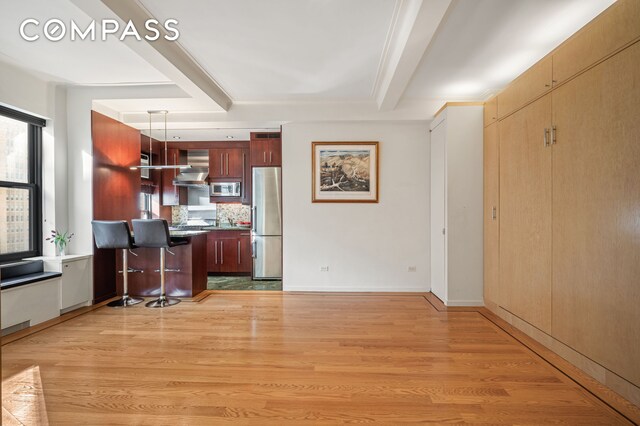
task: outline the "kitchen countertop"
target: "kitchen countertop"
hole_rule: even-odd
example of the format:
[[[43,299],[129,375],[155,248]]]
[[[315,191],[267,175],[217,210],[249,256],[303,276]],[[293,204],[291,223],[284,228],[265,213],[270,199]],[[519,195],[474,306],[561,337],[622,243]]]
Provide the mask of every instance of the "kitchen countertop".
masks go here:
[[[227,226],[219,227],[210,226],[208,227],[204,227],[198,230],[189,229],[189,230],[174,229],[170,229],[170,236],[179,238],[182,237],[189,237],[198,235],[202,235],[212,231],[248,231],[252,230],[248,227]]]
[[[170,236],[173,237],[189,237],[206,234],[209,231],[201,230],[170,230]]]
[[[202,230],[205,231],[251,231],[250,227],[228,226],[221,226],[217,227],[213,226],[208,226],[210,227],[203,227]]]

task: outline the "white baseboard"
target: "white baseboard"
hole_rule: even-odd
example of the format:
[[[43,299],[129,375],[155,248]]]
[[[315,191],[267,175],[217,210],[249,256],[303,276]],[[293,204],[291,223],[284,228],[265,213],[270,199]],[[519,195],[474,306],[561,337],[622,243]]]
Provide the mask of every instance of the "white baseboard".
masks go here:
[[[427,292],[430,290],[426,287],[412,286],[368,286],[364,287],[343,285],[288,285],[283,281],[283,291],[292,292],[374,292],[406,292],[410,293],[419,292]]]

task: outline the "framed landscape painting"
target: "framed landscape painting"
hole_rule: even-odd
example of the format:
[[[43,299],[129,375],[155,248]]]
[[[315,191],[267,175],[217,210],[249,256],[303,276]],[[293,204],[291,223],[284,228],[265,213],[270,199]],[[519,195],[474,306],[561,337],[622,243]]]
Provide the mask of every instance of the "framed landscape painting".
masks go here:
[[[378,142],[312,142],[312,199],[313,203],[326,202],[351,202],[378,203]]]

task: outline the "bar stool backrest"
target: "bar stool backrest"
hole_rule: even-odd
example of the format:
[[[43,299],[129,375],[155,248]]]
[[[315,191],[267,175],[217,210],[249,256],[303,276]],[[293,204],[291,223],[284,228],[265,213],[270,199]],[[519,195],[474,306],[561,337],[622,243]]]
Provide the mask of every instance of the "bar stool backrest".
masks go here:
[[[163,219],[132,219],[135,240],[135,244],[140,247],[161,248],[168,248],[172,244],[167,221]]]
[[[134,247],[133,240],[128,223],[125,221],[102,221],[94,220],[92,223],[93,232],[97,248],[102,249],[129,249]]]

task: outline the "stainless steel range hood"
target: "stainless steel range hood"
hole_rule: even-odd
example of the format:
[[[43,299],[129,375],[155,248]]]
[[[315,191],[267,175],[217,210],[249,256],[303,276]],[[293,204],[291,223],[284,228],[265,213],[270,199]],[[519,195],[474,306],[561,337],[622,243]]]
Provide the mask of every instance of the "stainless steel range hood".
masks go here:
[[[177,175],[173,181],[173,184],[177,186],[192,187],[204,187],[208,185],[206,181],[209,171],[209,155],[208,150],[189,150],[187,156],[187,162],[191,167],[183,170]]]

